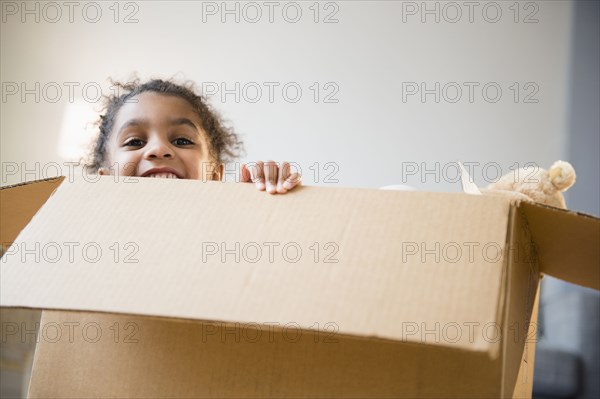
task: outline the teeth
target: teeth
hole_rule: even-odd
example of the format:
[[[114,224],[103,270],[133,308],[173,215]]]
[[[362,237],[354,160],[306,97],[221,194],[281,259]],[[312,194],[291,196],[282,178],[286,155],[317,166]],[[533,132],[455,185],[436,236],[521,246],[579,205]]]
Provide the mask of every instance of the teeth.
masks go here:
[[[155,173],[148,175],[147,176],[147,177],[154,178],[161,178],[176,179],[178,178],[175,174],[166,172],[167,173]]]

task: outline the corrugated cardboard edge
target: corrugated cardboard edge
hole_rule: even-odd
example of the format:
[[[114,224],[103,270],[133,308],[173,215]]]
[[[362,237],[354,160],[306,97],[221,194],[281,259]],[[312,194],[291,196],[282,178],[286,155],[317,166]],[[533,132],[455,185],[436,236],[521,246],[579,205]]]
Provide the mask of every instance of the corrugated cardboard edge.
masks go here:
[[[105,315],[126,316],[161,321],[190,324],[218,324],[219,326],[235,328],[248,323],[234,321],[222,319],[196,319],[168,316],[160,316],[149,314],[142,314],[122,312],[110,312],[74,309],[46,308],[41,309],[33,307],[10,307],[9,309],[32,311],[45,311],[71,313],[79,313]],[[439,345],[429,342],[422,342],[406,340],[401,340],[373,335],[362,335],[337,331],[334,336],[355,340],[374,342],[390,343],[400,345],[408,345],[416,347],[424,347],[422,346],[441,348],[450,351],[470,353],[479,353],[486,354],[490,360],[494,360],[499,357],[501,345],[495,345],[487,351],[483,351],[446,345]],[[319,330],[301,327],[296,328],[304,333],[310,333],[319,332]],[[279,332],[284,331],[286,327],[280,326],[272,326],[273,330]],[[503,316],[504,315],[500,315],[500,320]]]
[[[525,216],[539,255],[540,272],[582,286],[600,290],[600,218],[584,213],[561,209],[541,204],[523,203],[519,204]]]
[[[512,207],[511,210],[507,248],[509,249],[506,259],[508,263],[507,289],[503,292],[507,293],[504,316],[502,323],[503,329],[502,352],[502,397],[530,398],[532,394],[533,364],[534,357],[539,286],[541,275],[539,271],[539,264],[531,232],[522,208]]]
[[[62,182],[65,178],[65,176],[56,176],[58,177],[54,177],[36,180],[30,181],[21,182],[10,185],[8,185],[0,186],[0,190],[8,189],[17,187],[22,186],[36,184],[46,182],[52,182],[57,181]]]

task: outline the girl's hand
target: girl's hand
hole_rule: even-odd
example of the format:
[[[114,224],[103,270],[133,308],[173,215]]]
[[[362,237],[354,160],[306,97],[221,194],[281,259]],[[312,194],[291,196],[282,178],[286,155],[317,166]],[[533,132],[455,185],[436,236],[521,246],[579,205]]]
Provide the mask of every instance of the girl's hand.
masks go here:
[[[280,167],[273,161],[262,162],[261,160],[247,164],[243,164],[241,168],[241,182],[253,182],[258,190],[265,190],[271,194],[279,193],[284,194],[288,191],[301,184],[301,175],[298,173],[291,173],[289,162],[283,162]]]

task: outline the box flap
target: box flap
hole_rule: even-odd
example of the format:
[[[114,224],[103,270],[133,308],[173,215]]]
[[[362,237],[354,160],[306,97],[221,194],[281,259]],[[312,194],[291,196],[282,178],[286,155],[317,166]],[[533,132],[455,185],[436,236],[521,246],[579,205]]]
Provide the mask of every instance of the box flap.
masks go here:
[[[583,286],[600,290],[600,218],[575,212],[542,205],[523,202],[520,206],[524,213],[533,237],[539,259],[541,272],[563,280]]]
[[[179,322],[168,319],[123,315],[53,311],[44,311],[40,326],[70,326],[73,330],[71,336],[64,328],[61,340],[45,340],[42,332],[36,352],[28,398],[94,399],[99,398],[158,398],[249,399],[264,398],[285,399],[316,398],[345,399],[454,398],[459,399],[504,398],[512,396],[501,394],[499,380],[501,359],[490,359],[485,352],[460,351],[438,346],[401,344],[390,341],[355,339],[325,332],[259,329],[255,326],[247,330],[217,323]],[[94,335],[94,327],[103,334]],[[532,396],[528,395],[514,396],[520,399]],[[84,334],[85,326],[93,326]]]
[[[497,349],[498,343],[486,338],[480,329],[488,323],[499,323],[504,260],[501,254],[506,240],[510,202],[503,198],[458,194],[302,187],[286,196],[271,196],[256,190],[253,185],[186,180],[146,179],[116,183],[109,175],[92,184],[81,179],[63,183],[31,221],[1,261],[1,306],[109,312],[243,323],[292,323],[308,330],[332,322],[341,334],[444,345],[462,349],[489,351]]]
[[[0,244],[4,247],[13,242],[19,233],[30,221],[33,216],[46,201],[55,189],[59,186],[63,179],[63,177],[36,181],[34,182],[2,187],[0,189]]]

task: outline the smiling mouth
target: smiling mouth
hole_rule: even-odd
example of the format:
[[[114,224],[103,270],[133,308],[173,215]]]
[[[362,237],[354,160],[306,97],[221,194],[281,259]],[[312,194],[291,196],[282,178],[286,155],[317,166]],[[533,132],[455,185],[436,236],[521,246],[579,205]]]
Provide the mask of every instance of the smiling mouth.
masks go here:
[[[159,173],[152,173],[145,176],[143,177],[155,178],[159,178],[176,179],[180,179],[175,174],[168,172],[163,172]]]

